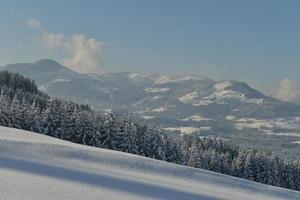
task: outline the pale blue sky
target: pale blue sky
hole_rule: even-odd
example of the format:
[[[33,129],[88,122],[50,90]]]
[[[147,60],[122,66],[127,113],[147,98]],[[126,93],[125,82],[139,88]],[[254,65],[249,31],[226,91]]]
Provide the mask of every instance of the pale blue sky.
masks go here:
[[[33,19],[40,22],[45,30],[50,33],[62,33],[65,38],[77,34],[83,34],[86,39],[93,38],[106,44],[103,53],[105,69],[109,71],[148,71],[180,73],[195,73],[215,79],[234,79],[244,81],[257,88],[266,92],[276,88],[281,80],[288,78],[294,81],[300,81],[300,1],[276,0],[223,1],[205,0],[106,0],[30,0],[8,1],[0,0],[0,65],[17,62],[29,62],[44,58],[53,58],[63,63],[69,52],[62,48],[49,48],[39,43],[38,38],[42,35],[41,30],[28,27],[28,19]]]

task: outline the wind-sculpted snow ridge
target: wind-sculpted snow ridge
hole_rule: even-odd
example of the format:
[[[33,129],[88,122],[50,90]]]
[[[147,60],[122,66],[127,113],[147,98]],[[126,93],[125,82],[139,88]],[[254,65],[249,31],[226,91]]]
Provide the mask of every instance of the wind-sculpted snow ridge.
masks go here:
[[[264,185],[215,173],[207,171],[168,163],[125,153],[95,148],[72,143],[31,132],[8,128],[0,127],[0,200],[7,200],[21,199],[39,200],[62,199],[66,200],[87,199],[198,199],[206,200],[223,199],[235,200],[258,199],[270,200],[283,199],[299,199],[300,193],[295,191]]]

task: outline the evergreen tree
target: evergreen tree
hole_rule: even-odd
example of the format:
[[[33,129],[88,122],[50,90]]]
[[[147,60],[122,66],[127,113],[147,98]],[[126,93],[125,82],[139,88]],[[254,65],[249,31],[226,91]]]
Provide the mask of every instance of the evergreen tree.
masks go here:
[[[245,168],[246,158],[247,153],[246,150],[242,149],[238,152],[238,153],[237,157],[235,157],[232,164],[233,170],[233,175],[238,177],[242,177],[244,173]]]
[[[179,142],[172,138],[164,137],[165,149],[165,153],[166,161],[174,163],[181,164],[183,161],[183,155],[181,147],[179,143]]]
[[[43,122],[41,116],[41,112],[39,107],[36,102],[35,100],[31,105],[27,107],[25,114],[25,117],[27,126],[26,126],[28,130],[35,132],[39,132],[39,133],[43,132],[42,127],[43,129]]]
[[[4,92],[2,87],[0,98],[0,125],[4,126],[8,126],[9,124],[9,118],[8,118],[10,114],[8,113],[10,112],[9,109],[9,102],[8,97],[4,95]]]
[[[163,150],[163,142],[161,137],[162,135],[159,130],[152,128],[150,128],[147,135],[146,136],[146,142],[147,140],[146,147],[146,156],[148,152],[149,157],[150,157],[161,160],[166,160],[165,154]]]
[[[101,147],[104,148],[115,150],[118,150],[117,146],[118,147],[120,142],[120,138],[119,131],[117,126],[117,122],[113,113],[107,113],[104,118],[103,127],[100,139],[101,141]]]
[[[12,100],[11,105],[10,103],[9,116],[9,120],[8,125],[11,127],[18,128],[20,129],[24,127],[24,107],[21,106],[21,103],[17,95],[15,95]]]
[[[203,167],[203,163],[201,162],[205,162],[204,161],[203,157],[201,160],[201,157],[199,147],[196,141],[194,141],[191,147],[190,152],[189,159],[187,163],[187,165],[193,167],[198,168]]]
[[[244,167],[245,169],[242,175],[242,177],[252,181],[256,180],[257,173],[256,164],[255,155],[253,151],[248,151],[246,157],[245,163],[245,167]]]
[[[137,131],[137,127],[135,127],[130,116],[130,114],[128,114],[123,120],[120,124],[121,124],[119,130],[121,139],[119,148],[123,151],[128,153],[139,154],[138,138]]]

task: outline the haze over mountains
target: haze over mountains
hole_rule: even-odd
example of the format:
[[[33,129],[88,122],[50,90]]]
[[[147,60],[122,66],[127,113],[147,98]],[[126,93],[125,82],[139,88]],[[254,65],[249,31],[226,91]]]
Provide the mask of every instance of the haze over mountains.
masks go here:
[[[192,75],[170,75],[124,72],[99,75],[89,74],[80,74],[64,67],[52,60],[45,59],[34,63],[24,63],[7,65],[4,68],[12,72],[17,72],[34,80],[40,89],[52,96],[70,99],[79,103],[89,104],[96,108],[107,110],[113,110],[120,113],[129,111],[149,123],[169,131],[181,134],[197,133],[204,136],[212,135],[235,140],[253,145],[265,147],[267,143],[270,150],[279,149],[283,146],[288,146],[290,151],[296,154],[299,153],[300,133],[300,106],[292,103],[283,102],[263,94],[250,87],[246,83],[229,80],[223,81],[215,81],[208,78]]]

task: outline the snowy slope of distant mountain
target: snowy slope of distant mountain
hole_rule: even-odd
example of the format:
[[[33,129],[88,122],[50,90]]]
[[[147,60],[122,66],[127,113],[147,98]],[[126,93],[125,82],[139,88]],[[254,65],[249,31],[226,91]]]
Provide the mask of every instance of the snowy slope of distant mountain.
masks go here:
[[[261,133],[262,137],[256,139],[263,140],[267,137],[276,136],[276,141],[285,141],[285,147],[290,145],[297,150],[300,137],[300,106],[271,98],[249,87],[246,83],[228,80],[224,81],[214,81],[204,77],[192,75],[169,75],[138,73],[110,73],[101,75],[87,74],[79,74],[68,69],[51,60],[41,60],[35,63],[15,64],[4,66],[7,70],[20,73],[35,80],[40,89],[52,96],[63,97],[81,103],[89,104],[96,108],[106,109],[122,112],[128,111],[132,112],[149,123],[162,128],[180,133],[190,133],[197,132],[202,135],[216,135],[233,138],[244,139],[245,134],[241,137],[241,133],[247,132],[249,138],[249,133]]]
[[[0,200],[7,200],[19,199],[28,200],[37,200],[42,199],[46,200],[59,199],[69,200],[85,199],[196,199],[211,200],[216,199],[244,200],[261,199],[265,200],[294,199],[299,199],[300,193],[295,191],[264,185],[203,170],[173,164],[124,153],[90,147],[71,143],[39,134],[10,128],[0,127],[0,172],[1,176],[0,185]]]

